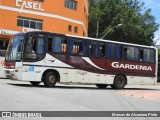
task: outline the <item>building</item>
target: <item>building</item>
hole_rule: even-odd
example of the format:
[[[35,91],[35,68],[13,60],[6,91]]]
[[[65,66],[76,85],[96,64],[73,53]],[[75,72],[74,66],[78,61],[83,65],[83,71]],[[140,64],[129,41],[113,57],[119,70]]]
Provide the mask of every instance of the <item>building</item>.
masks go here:
[[[0,34],[13,34],[19,32],[23,32],[39,30],[64,34],[68,34],[82,36],[88,36],[88,0],[0,0]]]

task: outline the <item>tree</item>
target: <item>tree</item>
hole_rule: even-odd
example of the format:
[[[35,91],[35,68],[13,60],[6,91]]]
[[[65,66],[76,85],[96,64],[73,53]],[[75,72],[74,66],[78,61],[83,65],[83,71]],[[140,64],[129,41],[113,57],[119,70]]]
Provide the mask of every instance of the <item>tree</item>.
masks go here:
[[[124,42],[142,44],[147,45],[151,45],[153,44],[154,32],[159,29],[158,28],[159,25],[155,22],[155,18],[151,13],[151,9],[146,9],[144,3],[141,3],[136,0],[89,0],[90,6],[89,25],[89,36],[91,37],[95,37],[100,38],[110,29],[114,26],[118,25],[119,24],[123,24],[123,25],[117,28],[110,31],[105,38],[106,39],[107,39]]]
[[[90,27],[89,28],[92,33],[91,33],[93,37],[98,37],[99,33],[99,23],[101,20],[103,13],[104,12],[99,9],[100,8],[95,0],[91,0],[89,1],[90,5],[90,15],[89,19],[90,17],[89,22],[89,26],[92,26]],[[91,29],[97,30],[95,31],[91,31]]]

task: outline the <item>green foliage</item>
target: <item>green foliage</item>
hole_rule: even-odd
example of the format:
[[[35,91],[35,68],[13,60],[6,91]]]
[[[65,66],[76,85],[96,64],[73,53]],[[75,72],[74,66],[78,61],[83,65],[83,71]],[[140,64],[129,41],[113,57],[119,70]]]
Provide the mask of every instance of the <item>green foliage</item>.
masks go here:
[[[89,36],[92,37],[98,37],[100,38],[108,31],[113,27],[118,25],[119,24],[123,24],[122,26],[115,28],[117,29],[112,29],[106,36],[104,39],[108,39],[118,41],[132,43],[147,45],[151,45],[153,44],[154,32],[158,30],[158,26],[160,26],[155,22],[155,18],[151,13],[151,9],[146,9],[144,3],[141,3],[136,0],[89,0],[90,7],[89,24]],[[96,32],[98,28],[98,36],[96,34]],[[99,26],[97,29],[97,22]]]

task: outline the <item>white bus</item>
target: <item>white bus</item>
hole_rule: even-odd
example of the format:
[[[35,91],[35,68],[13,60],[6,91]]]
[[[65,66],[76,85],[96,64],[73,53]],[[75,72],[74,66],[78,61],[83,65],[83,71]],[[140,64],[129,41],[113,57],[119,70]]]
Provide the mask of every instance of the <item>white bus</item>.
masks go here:
[[[5,78],[4,69],[3,67],[4,65],[5,54],[8,46],[9,41],[11,38],[11,36],[7,34],[0,34],[0,78]]]
[[[119,42],[107,40],[98,39],[86,37],[82,37],[44,32],[29,32],[27,33],[20,33],[15,35],[13,39],[13,43],[9,45],[8,51],[6,55],[5,64],[5,73],[8,78],[13,79],[28,81],[33,85],[37,85],[42,82],[43,82],[46,87],[54,87],[57,82],[63,83],[86,84],[93,84],[100,88],[105,88],[109,85],[113,88],[120,89],[125,87],[125,85],[136,84],[155,84],[157,81],[157,49],[154,47]]]

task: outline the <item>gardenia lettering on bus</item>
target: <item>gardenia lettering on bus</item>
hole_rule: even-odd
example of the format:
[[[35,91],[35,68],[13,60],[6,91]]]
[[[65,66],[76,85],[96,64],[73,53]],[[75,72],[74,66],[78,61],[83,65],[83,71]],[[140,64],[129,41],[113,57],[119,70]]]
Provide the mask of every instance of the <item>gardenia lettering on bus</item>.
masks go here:
[[[152,71],[152,70],[151,66],[144,66],[140,65],[126,64],[121,64],[118,62],[114,62],[110,65],[112,65],[112,67],[117,68],[129,69],[133,69],[140,70]]]
[[[29,2],[21,0],[16,0],[16,5],[17,7],[21,7],[21,10],[25,9],[24,8],[36,10],[43,11],[45,10],[42,8],[41,9],[41,4],[37,2]]]

